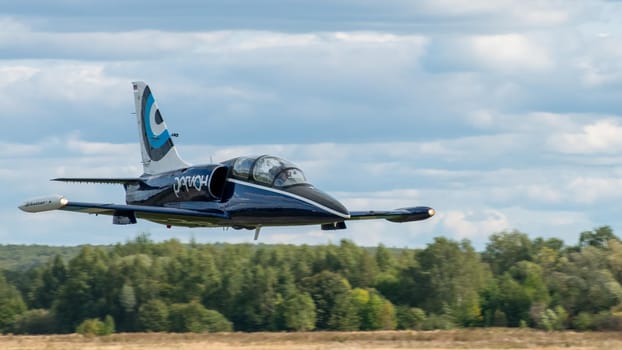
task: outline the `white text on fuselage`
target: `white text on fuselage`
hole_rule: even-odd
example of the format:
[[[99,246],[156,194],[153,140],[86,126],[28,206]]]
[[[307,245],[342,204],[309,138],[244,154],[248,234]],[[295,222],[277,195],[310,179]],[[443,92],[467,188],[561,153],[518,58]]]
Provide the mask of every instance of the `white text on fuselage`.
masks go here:
[[[207,188],[209,180],[209,175],[194,175],[192,176],[183,176],[174,178],[175,183],[172,185],[175,196],[179,197],[180,192],[188,192],[191,190],[201,191],[203,188]]]

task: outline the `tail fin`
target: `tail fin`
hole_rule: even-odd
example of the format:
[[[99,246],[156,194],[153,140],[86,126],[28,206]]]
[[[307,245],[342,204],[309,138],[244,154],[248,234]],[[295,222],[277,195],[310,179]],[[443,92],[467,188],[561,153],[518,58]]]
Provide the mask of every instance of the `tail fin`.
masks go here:
[[[143,167],[146,174],[154,174],[179,169],[190,165],[181,159],[174,145],[170,134],[158,108],[157,104],[149,87],[144,81],[132,82],[134,92],[137,122],[138,122]]]

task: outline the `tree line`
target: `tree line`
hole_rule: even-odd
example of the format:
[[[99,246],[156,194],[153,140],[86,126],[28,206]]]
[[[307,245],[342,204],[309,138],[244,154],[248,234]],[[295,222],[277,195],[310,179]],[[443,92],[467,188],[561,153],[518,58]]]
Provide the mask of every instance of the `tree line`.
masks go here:
[[[175,240],[153,243],[146,234],[108,248],[85,246],[71,259],[57,255],[44,264],[21,271],[6,270],[0,276],[0,331],[4,333],[33,334],[59,333],[166,332],[358,330],[402,329],[445,329],[459,327],[530,327],[548,330],[622,330],[622,242],[608,226],[581,233],[577,245],[566,245],[559,239],[530,238],[527,234],[516,231],[492,234],[482,252],[477,252],[468,240],[459,241],[438,237],[422,249],[391,249],[382,245],[372,248],[360,247],[346,239],[337,244],[313,245],[185,244]]]

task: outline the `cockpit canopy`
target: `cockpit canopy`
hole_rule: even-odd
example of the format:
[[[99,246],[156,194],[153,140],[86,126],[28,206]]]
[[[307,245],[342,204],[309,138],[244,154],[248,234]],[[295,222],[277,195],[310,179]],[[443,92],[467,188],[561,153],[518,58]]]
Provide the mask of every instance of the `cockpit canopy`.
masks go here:
[[[251,181],[274,187],[286,187],[299,184],[306,184],[307,182],[303,172],[291,162],[274,156],[262,155],[264,156],[246,157],[241,157],[231,160],[232,164],[232,176],[240,180]]]

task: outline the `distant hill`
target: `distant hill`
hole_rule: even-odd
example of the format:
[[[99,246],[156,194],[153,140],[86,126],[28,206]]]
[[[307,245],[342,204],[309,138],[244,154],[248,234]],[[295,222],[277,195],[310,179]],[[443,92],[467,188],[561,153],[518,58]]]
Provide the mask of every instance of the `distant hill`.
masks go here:
[[[71,246],[28,245],[14,245],[16,244],[4,245],[0,245],[0,270],[23,271],[45,264],[57,255],[61,256],[65,262],[76,256],[85,245]],[[386,248],[396,255],[406,248]],[[377,247],[360,247],[366,250],[371,254],[375,254]],[[279,245],[266,244],[260,243],[253,248],[266,247],[276,247]],[[116,245],[97,245],[96,247],[102,248],[106,250],[111,249]],[[215,243],[214,246],[219,246],[219,243]]]
[[[66,262],[78,254],[82,246],[58,246],[36,245],[0,245],[0,270],[24,271],[46,263],[57,255],[60,255]]]

